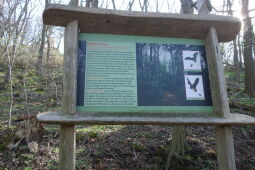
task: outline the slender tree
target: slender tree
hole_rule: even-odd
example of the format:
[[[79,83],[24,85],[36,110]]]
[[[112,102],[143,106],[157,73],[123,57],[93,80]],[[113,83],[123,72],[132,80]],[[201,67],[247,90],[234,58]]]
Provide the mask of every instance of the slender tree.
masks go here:
[[[240,32],[237,36],[238,51],[239,57],[239,68],[241,72],[243,68],[243,61],[242,56],[243,52],[243,48],[241,44],[241,39],[240,41],[241,37]]]
[[[5,0],[0,0],[0,14],[2,14],[3,7]]]
[[[112,0],[113,9],[116,10],[115,0]]]
[[[0,21],[0,39],[1,55],[7,64],[7,67],[4,79],[4,82],[0,85],[4,87],[7,84],[9,84],[10,90],[10,96],[9,119],[9,124],[8,122],[9,128],[11,125],[12,116],[13,96],[13,89],[12,72],[16,58],[19,56],[19,51],[21,48],[24,38],[29,20],[31,16],[31,9],[29,12],[29,7],[28,7],[31,1],[30,0],[26,0],[22,2],[18,0],[9,0],[7,1],[1,1],[1,7],[0,5],[1,10]]]
[[[181,9],[180,13],[185,13],[186,14],[190,13],[190,14],[194,13],[193,5],[193,1],[191,0],[180,0],[181,4]]]
[[[86,0],[86,7],[90,7],[90,4],[92,0]]]
[[[39,50],[38,54],[37,63],[37,70],[41,75],[42,71],[43,63],[44,50],[46,39],[47,26],[45,25],[43,25],[41,34],[41,38]],[[50,0],[45,0],[45,8],[47,7],[50,2]]]
[[[129,0],[128,6],[128,10],[131,11],[132,11],[132,8],[135,0]]]
[[[51,45],[52,45],[50,41],[52,39],[50,38],[53,32],[53,30],[51,26],[47,26],[47,30],[46,34],[47,42],[46,40],[47,44],[46,61],[46,65],[49,66],[49,61],[50,55]]]
[[[249,15],[249,0],[242,0],[242,14],[244,18],[243,23],[244,27],[243,38],[243,54],[244,58],[245,74],[245,92],[251,97],[255,97],[255,84],[254,86],[255,80],[255,65],[253,57],[252,49],[253,37],[254,36],[252,22],[251,24],[251,19]]]
[[[236,37],[233,41],[233,56],[234,66],[234,70],[236,75],[235,78],[238,83],[240,80],[240,75],[239,60],[238,55],[237,42]],[[233,16],[233,11],[232,9],[233,1],[229,0],[227,0],[227,9],[228,15]]]
[[[98,0],[86,0],[86,7],[98,8]],[[114,8],[115,6],[115,5],[114,1],[112,1],[113,5]]]
[[[92,0],[92,6],[91,4],[92,8],[98,8],[98,0]]]
[[[148,0],[143,0],[143,4],[141,1],[142,0],[138,0],[139,2],[140,7],[142,11],[143,12],[147,12],[148,10]]]

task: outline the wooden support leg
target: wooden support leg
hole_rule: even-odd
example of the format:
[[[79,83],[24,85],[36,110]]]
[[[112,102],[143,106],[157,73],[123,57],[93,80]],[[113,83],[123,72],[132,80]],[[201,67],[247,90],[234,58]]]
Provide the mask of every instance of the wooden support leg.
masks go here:
[[[77,68],[78,46],[78,21],[73,21],[66,25],[65,33],[65,37],[64,44],[65,45],[63,69],[63,87],[62,106],[62,110],[64,114],[68,115],[72,115],[76,114],[76,100],[77,88],[76,90],[77,84]],[[75,125],[61,125],[60,130],[60,161],[59,170],[75,170],[75,156],[76,130]]]
[[[232,130],[231,126],[218,126],[215,128],[216,134],[216,148],[217,152],[218,168],[220,170],[236,170],[235,162],[234,147],[233,137]]]
[[[75,170],[75,159],[76,141],[76,129],[75,125],[61,125],[60,130],[60,143],[59,150],[60,154],[59,169],[62,170]]]

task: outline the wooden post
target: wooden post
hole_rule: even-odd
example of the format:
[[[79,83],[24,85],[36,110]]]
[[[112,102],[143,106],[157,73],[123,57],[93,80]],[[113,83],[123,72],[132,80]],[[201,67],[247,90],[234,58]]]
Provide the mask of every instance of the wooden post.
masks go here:
[[[215,114],[219,115],[218,116],[226,118],[229,117],[230,112],[228,103],[228,99],[225,82],[224,73],[223,61],[221,56],[220,54],[220,50],[218,42],[217,31],[213,28],[211,28],[207,36],[205,41],[206,53],[208,64],[209,73],[210,81],[210,85],[212,94],[212,98],[214,109]]]
[[[220,54],[217,33],[215,29],[211,28],[208,33],[205,42],[206,49],[210,81],[214,111],[217,115],[224,118],[228,118],[230,115],[230,113],[226,88],[224,74],[224,69],[221,55]],[[234,150],[233,135],[231,126],[218,126],[215,128],[216,134],[216,145],[218,165],[218,170],[234,170],[236,169],[235,165]]]
[[[78,21],[73,21],[67,25],[65,30],[64,45],[64,53],[63,76],[63,88],[62,105],[62,109],[65,114],[76,114],[76,103],[77,81],[77,69],[78,47]],[[75,156],[76,130],[75,125],[71,124],[72,125],[65,125],[61,124],[60,131],[60,144],[59,148],[60,152],[60,161],[59,170],[75,170]]]
[[[234,147],[233,136],[232,131],[232,127],[230,126],[216,126],[215,130],[216,132],[216,149],[217,153],[218,169],[221,170],[236,170],[235,160]]]
[[[62,125],[61,123],[60,130],[60,137],[59,154],[60,158],[59,165],[59,170],[74,170],[75,168],[75,159],[76,141],[76,130],[75,125]]]
[[[78,43],[78,23],[77,21],[73,21],[67,25],[65,30],[64,49],[64,54],[63,75],[63,88],[62,105],[62,109],[65,114],[75,114],[76,112],[76,103],[77,83],[77,73]]]

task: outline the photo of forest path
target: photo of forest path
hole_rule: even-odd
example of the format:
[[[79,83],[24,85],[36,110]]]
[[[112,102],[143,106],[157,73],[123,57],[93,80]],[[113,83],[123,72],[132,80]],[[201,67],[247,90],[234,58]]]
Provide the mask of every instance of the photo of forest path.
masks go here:
[[[200,51],[205,56],[202,46],[190,45],[163,44],[154,43],[136,43],[137,67],[137,74],[138,102],[138,106],[175,106],[198,105],[211,105],[211,99],[207,66],[205,59],[201,56],[201,65],[202,69],[199,73],[190,72],[192,73],[184,72],[184,69],[182,55],[182,50],[193,50]],[[198,101],[186,100],[185,83],[184,74],[197,74],[202,75],[203,79],[203,85],[205,88],[205,100]]]

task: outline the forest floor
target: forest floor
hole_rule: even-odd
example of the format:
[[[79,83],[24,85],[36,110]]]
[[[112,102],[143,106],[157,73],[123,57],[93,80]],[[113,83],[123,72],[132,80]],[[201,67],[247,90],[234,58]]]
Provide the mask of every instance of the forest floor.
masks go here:
[[[39,78],[36,73],[32,70],[24,72],[22,68],[14,70],[13,79],[14,90],[13,117],[13,123],[11,127],[7,129],[8,121],[8,115],[10,103],[9,87],[0,89],[0,169],[23,169],[27,170],[34,169],[57,169],[58,163],[59,145],[59,126],[55,125],[48,125],[44,124],[44,130],[42,139],[38,144],[38,152],[30,152],[28,145],[23,141],[19,146],[11,150],[6,147],[10,141],[17,127],[22,120],[20,116],[29,113],[34,114],[45,110],[60,110],[59,99],[61,88],[61,69],[54,71],[49,71],[49,75]],[[109,126],[77,126],[76,169],[83,169],[164,169],[168,148],[171,142],[172,136],[172,127],[166,126],[138,125],[133,125],[119,126],[121,125]],[[214,128],[210,127],[191,126],[186,128],[187,137],[186,138],[187,144],[186,152],[177,169],[184,170],[202,170],[217,169]],[[233,127],[235,147],[236,165],[238,170],[255,170],[255,126]],[[234,80],[235,74],[229,70],[226,74],[228,94],[230,99],[229,101],[232,112],[237,112],[250,115],[255,117],[255,99],[248,98],[244,93],[243,81],[239,84]],[[2,83],[4,74],[0,71],[0,79]],[[240,78],[243,80],[243,74]]]

